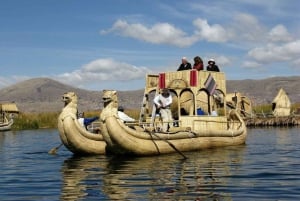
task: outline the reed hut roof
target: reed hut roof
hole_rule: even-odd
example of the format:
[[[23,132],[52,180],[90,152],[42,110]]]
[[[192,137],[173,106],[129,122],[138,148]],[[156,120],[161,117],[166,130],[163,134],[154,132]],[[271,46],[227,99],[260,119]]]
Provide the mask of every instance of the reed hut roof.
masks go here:
[[[276,96],[273,100],[272,103],[275,103],[277,107],[289,107],[291,106],[291,102],[288,96],[285,91],[281,88]]]
[[[276,97],[273,99],[272,104],[272,108],[274,116],[288,116],[290,115],[291,103],[291,102],[288,96],[285,91],[281,88],[278,93]]]
[[[19,111],[16,104],[14,103],[0,103],[0,111],[3,112],[18,113]]]

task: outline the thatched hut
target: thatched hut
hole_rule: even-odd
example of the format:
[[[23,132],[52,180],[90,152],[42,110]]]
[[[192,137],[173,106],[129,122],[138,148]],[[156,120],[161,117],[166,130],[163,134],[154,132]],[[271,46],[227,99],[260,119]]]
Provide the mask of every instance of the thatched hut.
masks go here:
[[[284,116],[289,116],[291,112],[291,102],[288,96],[285,91],[281,88],[278,93],[277,95],[272,102],[272,107],[273,115],[277,117]]]
[[[14,103],[0,103],[0,112],[3,113],[1,112],[12,113],[19,113],[19,111],[16,104]]]
[[[14,103],[0,103],[0,121],[1,125],[0,126],[0,130],[3,130],[5,126],[5,130],[10,129],[10,127],[12,124],[8,127],[7,126],[8,122],[9,124],[9,120],[13,118],[13,115],[8,115],[14,113],[19,113],[19,111],[16,104]]]

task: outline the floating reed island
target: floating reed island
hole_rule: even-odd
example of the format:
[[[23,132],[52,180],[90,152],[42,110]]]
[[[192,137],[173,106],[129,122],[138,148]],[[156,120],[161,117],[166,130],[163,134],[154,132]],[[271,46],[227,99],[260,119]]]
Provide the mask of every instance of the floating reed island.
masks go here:
[[[297,108],[294,110],[291,109],[291,102],[286,92],[281,88],[269,107],[271,111],[267,113],[263,112],[260,113],[254,112],[250,98],[247,97],[238,92],[232,93],[228,93],[226,96],[226,103],[228,107],[237,110],[244,120],[247,127],[254,127],[271,126],[275,127],[290,126],[296,126],[300,125],[300,108]]]
[[[263,127],[261,126],[283,127],[296,126],[300,125],[300,115],[293,115],[289,116],[279,117],[274,116],[268,117],[261,117],[245,118],[244,120],[247,127]]]

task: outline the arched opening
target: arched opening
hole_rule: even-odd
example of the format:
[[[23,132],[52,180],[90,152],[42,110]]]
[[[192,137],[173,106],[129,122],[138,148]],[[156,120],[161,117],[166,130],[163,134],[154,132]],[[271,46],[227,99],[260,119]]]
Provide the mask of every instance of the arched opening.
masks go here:
[[[194,96],[191,90],[189,89],[185,89],[187,90],[183,90],[180,94],[180,98],[179,99],[180,101],[178,105],[179,109],[180,115],[184,116],[189,115],[195,115],[194,102]]]
[[[204,89],[200,89],[197,94],[196,97],[196,107],[197,113],[198,115],[202,115],[209,114],[209,97],[208,92]]]

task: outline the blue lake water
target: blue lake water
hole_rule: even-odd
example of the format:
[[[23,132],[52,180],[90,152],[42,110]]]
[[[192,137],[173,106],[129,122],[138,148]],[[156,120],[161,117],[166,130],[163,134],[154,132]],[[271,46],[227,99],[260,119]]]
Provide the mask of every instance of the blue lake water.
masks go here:
[[[177,154],[149,157],[102,156],[76,157],[62,146],[58,150],[56,155],[51,155],[47,152],[61,143],[56,129],[46,130],[36,130],[0,133],[0,200],[4,201],[66,200],[238,200],[300,200],[300,137],[299,128],[264,128],[248,129],[247,145],[214,149],[195,152],[184,153],[189,159],[183,160],[181,155]]]

